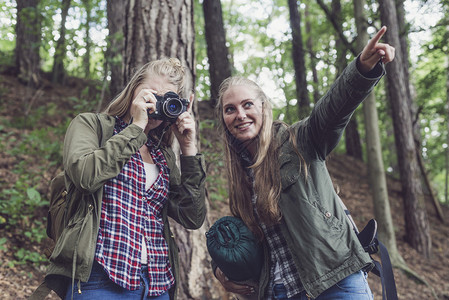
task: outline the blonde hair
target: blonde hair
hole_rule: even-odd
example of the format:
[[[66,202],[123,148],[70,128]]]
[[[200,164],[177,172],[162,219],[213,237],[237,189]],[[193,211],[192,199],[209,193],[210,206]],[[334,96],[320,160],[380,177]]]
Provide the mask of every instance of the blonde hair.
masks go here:
[[[168,79],[169,83],[177,87],[176,93],[181,94],[185,94],[186,78],[186,71],[179,60],[176,58],[162,58],[162,59],[151,61],[141,67],[133,76],[122,91],[113,99],[104,112],[108,115],[122,117],[126,116],[129,111],[135,93],[138,87],[151,76],[164,77]],[[157,139],[159,138],[162,131],[167,125],[162,123],[159,127],[151,131],[150,135]],[[162,142],[166,145],[172,143],[173,135],[169,128]]]
[[[254,172],[254,187],[257,197],[256,206],[259,217],[265,224],[273,224],[279,222],[281,218],[281,213],[278,204],[281,188],[279,167],[277,158],[277,144],[273,136],[273,127],[272,106],[269,99],[260,87],[254,82],[246,78],[240,77],[229,77],[220,84],[218,102],[217,100],[216,111],[220,123],[220,127],[224,143],[226,159],[226,169],[228,178],[229,194],[229,203],[232,214],[240,217],[251,230],[259,239],[263,239],[263,234],[255,218],[251,198],[252,182],[248,177],[244,168],[240,163],[240,158],[238,150],[233,145],[234,138],[225,126],[223,115],[223,95],[230,88],[234,86],[246,86],[251,89],[256,93],[256,99],[261,101],[263,109],[262,124],[257,140],[258,145],[254,163],[250,167]]]

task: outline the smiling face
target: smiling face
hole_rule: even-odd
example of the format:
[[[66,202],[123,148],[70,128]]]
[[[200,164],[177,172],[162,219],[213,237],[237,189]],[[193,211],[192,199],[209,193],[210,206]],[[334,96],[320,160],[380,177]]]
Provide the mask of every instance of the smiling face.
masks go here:
[[[263,105],[261,100],[256,97],[257,95],[256,91],[252,88],[244,85],[233,85],[223,94],[222,98],[223,116],[223,120],[228,130],[236,139],[245,144],[250,144],[259,133],[263,123]]]

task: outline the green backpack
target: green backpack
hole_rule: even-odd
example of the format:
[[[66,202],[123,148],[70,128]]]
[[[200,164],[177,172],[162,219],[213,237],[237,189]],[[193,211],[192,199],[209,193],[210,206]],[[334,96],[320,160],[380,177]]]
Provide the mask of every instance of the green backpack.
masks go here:
[[[49,190],[50,188],[50,199],[49,208],[47,216],[47,226],[46,230],[47,236],[56,242],[63,230],[65,226],[66,207],[67,195],[68,193],[65,184],[65,172],[61,171],[51,180]],[[49,258],[54,249],[54,245],[44,250],[44,253],[48,259]]]

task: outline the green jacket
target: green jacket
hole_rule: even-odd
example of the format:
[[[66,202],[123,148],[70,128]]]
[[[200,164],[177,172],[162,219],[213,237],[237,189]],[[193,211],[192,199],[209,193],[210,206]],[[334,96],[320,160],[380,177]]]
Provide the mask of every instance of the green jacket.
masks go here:
[[[132,155],[136,153],[147,140],[145,133],[136,125],[132,124],[117,134],[113,135],[115,121],[114,117],[103,114],[84,113],[77,116],[68,127],[64,143],[63,162],[66,175],[66,186],[69,191],[70,198],[67,213],[68,224],[56,244],[51,256],[46,278],[46,285],[57,292],[60,296],[65,293],[69,278],[86,282],[89,278],[94,258],[103,196],[103,185],[110,179],[116,177]],[[170,291],[170,299],[176,299],[176,285],[179,279],[178,264],[178,249],[169,225],[168,216],[172,218],[187,229],[196,229],[202,226],[206,214],[205,197],[205,163],[202,155],[190,156],[181,156],[181,173],[176,164],[176,157],[171,148],[162,147],[170,172],[169,201],[163,208],[164,235],[169,247],[169,257],[175,278],[175,285]]]
[[[336,193],[325,163],[326,157],[337,145],[350,118],[356,108],[370,92],[384,74],[383,65],[379,64],[369,75],[374,78],[364,77],[357,71],[355,61],[350,63],[323,98],[316,104],[310,117],[289,127],[280,127],[276,135],[279,146],[279,158],[282,189],[279,204],[282,214],[281,228],[294,259],[302,283],[308,295],[315,298],[324,291],[351,274],[364,268],[372,268],[372,259],[363,249],[348,219]],[[259,284],[260,299],[266,299],[265,292],[269,278],[269,260],[267,248],[265,251],[265,261]],[[297,149],[307,163],[307,179],[304,175],[304,168],[297,154]],[[288,131],[292,131],[297,139],[297,148],[290,142]]]

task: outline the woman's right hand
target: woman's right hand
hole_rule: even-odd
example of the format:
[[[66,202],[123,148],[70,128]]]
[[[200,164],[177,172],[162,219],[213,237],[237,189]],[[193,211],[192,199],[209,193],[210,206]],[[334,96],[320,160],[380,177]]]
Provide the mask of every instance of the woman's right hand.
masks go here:
[[[130,112],[130,117],[133,119],[132,123],[137,125],[143,129],[145,129],[148,123],[148,112],[153,113],[156,108],[156,99],[154,95],[157,91],[150,89],[141,89],[133,100],[131,105]]]
[[[229,280],[225,275],[220,269],[218,266],[215,271],[216,278],[217,278],[225,289],[229,292],[236,293],[234,294],[249,295],[254,294],[255,290],[255,288],[249,285],[245,284],[239,284]]]

